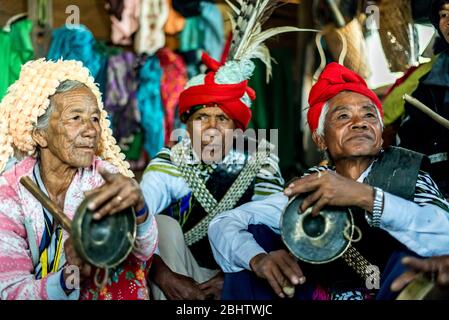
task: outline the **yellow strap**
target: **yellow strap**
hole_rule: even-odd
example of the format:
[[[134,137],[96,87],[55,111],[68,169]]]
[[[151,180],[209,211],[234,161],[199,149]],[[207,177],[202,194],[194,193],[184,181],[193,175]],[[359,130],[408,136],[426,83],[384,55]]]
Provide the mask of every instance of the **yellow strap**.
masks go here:
[[[47,249],[45,249],[42,254],[40,258],[40,259],[42,270],[41,275],[42,273],[42,278],[46,277],[47,273]]]
[[[59,267],[60,257],[61,259],[62,245],[62,230],[60,230],[60,233],[58,239],[58,245],[56,254],[55,259],[53,265],[52,272],[57,272]]]
[[[61,229],[58,239],[58,244],[56,252],[55,261],[54,259],[53,267],[51,271],[53,273],[58,271],[61,255],[63,243],[62,242],[62,231]],[[45,278],[48,273],[48,252],[47,247],[43,252],[40,258],[40,260],[42,268],[42,278]]]

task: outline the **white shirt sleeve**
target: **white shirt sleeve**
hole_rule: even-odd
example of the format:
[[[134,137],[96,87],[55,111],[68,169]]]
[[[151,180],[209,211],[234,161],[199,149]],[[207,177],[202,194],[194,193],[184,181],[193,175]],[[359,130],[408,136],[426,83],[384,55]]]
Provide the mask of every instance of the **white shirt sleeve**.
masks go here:
[[[384,195],[384,209],[382,214],[380,227],[405,245],[411,250],[424,257],[449,254],[449,212],[434,204],[429,204],[419,205],[414,202],[406,200],[385,192]]]
[[[186,183],[182,178],[161,172],[153,171],[149,171],[143,175],[140,185],[141,189],[150,213],[153,215],[158,214],[167,208],[171,204],[189,193],[190,189]]]
[[[266,252],[257,244],[251,233],[247,231],[249,225],[263,224],[271,228],[274,232],[279,233],[281,214],[288,202],[288,198],[281,193],[276,193],[261,200],[251,201],[236,208],[219,214],[210,222],[208,233],[211,246],[215,259],[225,273],[238,272],[245,269],[250,270],[249,262],[255,255]]]

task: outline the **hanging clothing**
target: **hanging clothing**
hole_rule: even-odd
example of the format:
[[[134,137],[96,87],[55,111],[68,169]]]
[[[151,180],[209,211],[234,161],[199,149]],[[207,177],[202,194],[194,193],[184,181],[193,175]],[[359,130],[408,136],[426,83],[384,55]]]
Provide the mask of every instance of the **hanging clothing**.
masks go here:
[[[128,150],[131,143],[140,126],[140,113],[137,106],[137,73],[135,69],[136,58],[133,52],[124,52],[120,54],[110,57],[108,62],[107,71],[107,83],[105,95],[105,108],[109,113],[114,136],[122,150]]]
[[[166,0],[140,0],[139,30],[136,35],[134,45],[135,53],[152,55],[165,45],[165,39],[164,26],[167,21],[169,12],[169,7]]]
[[[169,7],[169,9],[167,21],[164,27],[164,32],[167,34],[171,35],[175,35],[179,33],[184,28],[185,24],[185,17],[183,16],[177,11],[173,8],[173,5],[171,0],[167,0]]]
[[[222,13],[214,3],[202,2],[200,5],[201,14],[198,16],[187,18],[184,28],[180,34],[179,41],[179,51],[182,53],[189,53],[190,63],[188,63],[189,77],[193,77],[199,73],[198,66],[200,65],[201,55],[198,51],[204,51],[210,55],[213,59],[220,61],[223,51],[225,43],[224,29],[224,25]]]
[[[69,28],[65,26],[54,30],[52,34],[52,40],[49,51],[47,55],[47,58],[55,61],[60,59],[67,60],[78,60],[82,62],[84,66],[88,68],[95,79],[99,74],[105,58],[101,53],[99,53],[96,47],[97,43],[93,35],[89,29],[83,25],[78,26]]]
[[[21,67],[24,63],[33,59],[34,57],[34,51],[30,34],[32,29],[32,21],[27,19],[21,20],[12,23],[8,30],[0,30],[0,70],[3,70],[0,74],[0,101],[6,93],[8,87],[19,78]]]
[[[160,63],[156,56],[145,57],[143,65],[139,71],[139,84],[137,94],[138,107],[141,115],[141,125],[144,131],[144,146],[145,150],[151,158],[155,157],[157,153],[164,145],[164,138],[165,134],[164,125],[164,114],[161,97],[161,85],[162,71]]]
[[[120,20],[121,19],[124,8],[127,1],[121,0],[105,0],[106,4],[105,6],[109,13],[114,16],[118,19]]]
[[[103,41],[99,41],[95,47],[96,51],[103,57],[101,61],[101,65],[97,75],[95,78],[95,82],[97,83],[102,94],[101,98],[104,104],[106,97],[108,71],[109,57],[114,56],[119,54],[123,51],[119,48],[109,46]]]
[[[132,45],[132,35],[138,30],[139,26],[140,4],[140,0],[118,0],[107,0],[107,7],[110,14],[111,24],[111,40],[113,44],[120,45]]]
[[[180,35],[180,46],[179,51],[184,52],[194,50],[205,50],[213,59],[220,61],[225,42],[223,17],[221,12],[215,4],[207,2],[202,2],[200,5],[201,15],[186,19],[186,24]]]
[[[195,16],[200,15],[201,12],[200,5],[203,0],[173,0],[173,8],[177,11],[183,16],[187,18],[187,17],[191,17]]]
[[[170,141],[170,136],[175,127],[175,123],[176,109],[178,105],[180,95],[184,88],[188,80],[186,66],[181,56],[176,54],[168,48],[164,48],[159,51],[157,55],[159,59],[163,73],[161,83],[161,97],[165,112],[164,122],[165,132],[164,142],[167,146]]]

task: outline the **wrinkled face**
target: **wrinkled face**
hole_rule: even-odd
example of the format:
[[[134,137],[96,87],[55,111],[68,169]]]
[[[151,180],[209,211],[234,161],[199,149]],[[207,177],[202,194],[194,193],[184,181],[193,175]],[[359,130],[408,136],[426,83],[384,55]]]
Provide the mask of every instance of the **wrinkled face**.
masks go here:
[[[91,165],[98,149],[98,144],[100,136],[100,113],[95,96],[87,87],[81,87],[69,91],[57,94],[51,98],[55,108],[50,119],[48,129],[45,135],[45,140],[46,146],[41,146],[49,149],[54,156],[67,165],[78,168],[87,167]]]
[[[382,123],[375,106],[370,99],[360,94],[352,92],[342,92],[329,101],[329,109],[325,119],[324,130],[324,137],[314,136],[315,141],[318,145],[320,149],[328,151],[332,160],[336,161],[348,158],[372,156],[377,155],[382,146]]]
[[[191,116],[187,122],[187,130],[192,141],[194,151],[199,157],[201,154],[201,160],[206,163],[220,162],[230,150],[232,146],[233,129],[235,129],[234,121],[227,116],[219,107],[207,107],[197,111]]]
[[[440,21],[439,22],[439,28],[445,39],[448,44],[449,42],[449,2],[448,4],[444,4],[439,12]]]

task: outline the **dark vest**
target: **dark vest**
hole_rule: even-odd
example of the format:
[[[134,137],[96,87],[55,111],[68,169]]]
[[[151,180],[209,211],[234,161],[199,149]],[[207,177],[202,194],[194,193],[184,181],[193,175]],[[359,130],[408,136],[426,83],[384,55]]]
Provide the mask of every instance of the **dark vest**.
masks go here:
[[[248,161],[248,154],[244,153],[246,158],[244,164],[233,164],[229,165],[219,164],[210,176],[206,183],[206,186],[209,191],[218,202],[222,199],[228,190],[232,185]],[[192,253],[200,266],[211,269],[218,269],[219,267],[214,258],[207,234],[204,238],[189,247]],[[182,227],[184,234],[191,229],[207,215],[207,213],[192,193],[190,200],[190,213],[188,218]],[[251,201],[253,194],[254,196],[255,178],[253,181],[234,207],[234,208]],[[173,207],[179,205],[177,204],[167,209],[162,213],[173,216]]]
[[[423,155],[406,149],[395,147],[391,147],[382,153],[373,165],[369,174],[364,183],[380,188],[384,191],[410,201],[413,201],[419,171],[424,165],[427,166],[427,158]],[[392,252],[405,247],[402,244],[383,229],[370,227],[366,221],[365,216],[365,212],[359,208],[352,208],[355,223],[360,229],[362,233],[362,241],[352,244],[370,263],[379,267],[381,274],[384,269]],[[317,267],[305,264],[304,268],[310,270],[311,274],[315,281],[336,287],[340,289],[348,288],[365,287],[365,281],[359,276],[340,258],[335,261],[325,265],[321,265]]]

